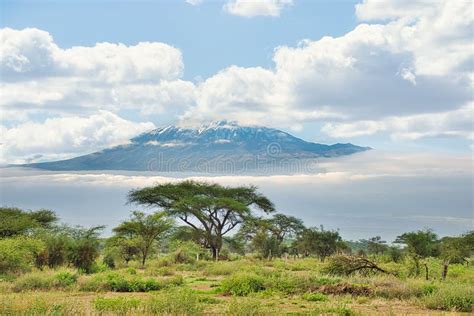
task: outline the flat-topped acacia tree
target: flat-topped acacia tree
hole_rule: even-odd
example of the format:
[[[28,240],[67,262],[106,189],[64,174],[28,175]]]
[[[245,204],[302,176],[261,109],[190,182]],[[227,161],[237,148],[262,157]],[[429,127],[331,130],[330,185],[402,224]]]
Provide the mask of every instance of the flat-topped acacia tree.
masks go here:
[[[253,217],[252,209],[256,209],[267,213],[274,212],[274,205],[269,199],[257,191],[255,186],[228,187],[216,184],[192,181],[184,181],[179,183],[168,183],[130,191],[128,198],[129,202],[152,207],[158,207],[166,211],[169,215],[179,219],[194,229],[202,233],[207,245],[212,251],[213,258],[217,259],[222,246],[223,236],[240,224]]]

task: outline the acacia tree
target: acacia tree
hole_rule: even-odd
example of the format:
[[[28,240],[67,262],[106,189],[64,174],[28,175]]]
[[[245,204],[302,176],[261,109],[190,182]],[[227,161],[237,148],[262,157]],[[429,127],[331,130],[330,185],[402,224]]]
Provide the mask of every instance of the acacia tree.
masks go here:
[[[371,237],[367,242],[367,249],[369,254],[374,254],[378,255],[384,253],[388,248],[385,241],[379,236],[374,236],[376,237]]]
[[[203,182],[184,181],[179,183],[169,183],[132,191],[128,195],[129,202],[163,209],[170,215],[179,219],[197,231],[201,233],[212,253],[213,258],[217,259],[223,243],[223,236],[248,219],[252,217],[252,207],[256,208],[268,213],[274,211],[274,207],[271,201],[263,195],[257,192],[256,186],[227,187]]]
[[[0,207],[0,238],[4,238],[19,235],[26,235],[36,228],[44,228],[49,229],[59,219],[53,211],[43,209],[35,211],[24,211],[18,208],[10,207]]]
[[[151,252],[155,242],[173,227],[174,221],[168,217],[168,214],[161,212],[156,212],[148,215],[139,211],[133,211],[130,220],[122,222],[119,226],[115,227],[113,230],[118,238],[122,238],[129,241],[133,246],[138,248],[140,253],[142,266],[144,266],[147,258]]]
[[[260,218],[249,221],[242,225],[237,235],[247,241],[250,241],[253,248],[259,252],[264,257],[270,258],[274,256],[278,256],[287,250],[283,245],[285,240],[289,238],[294,238],[302,232],[305,228],[302,221],[300,219],[282,214],[276,214],[271,218],[264,219]]]
[[[345,244],[340,236],[338,231],[324,230],[323,225],[319,228],[313,228],[305,229],[299,237],[296,242],[296,246],[298,250],[306,256],[310,254],[316,254],[323,262],[326,257],[330,256],[338,251],[339,249],[346,248]]]
[[[420,260],[432,256],[436,256],[438,253],[439,247],[437,236],[432,230],[429,229],[425,230],[420,230],[415,232],[411,232],[405,233],[401,235],[396,238],[395,243],[400,243],[406,245],[406,250],[408,254],[412,259],[415,265],[415,275],[419,276],[420,272]],[[425,264],[425,276],[427,280],[429,276],[427,264]]]
[[[450,263],[462,263],[467,262],[467,258],[474,252],[474,230],[464,235],[457,237],[445,237],[441,239],[440,251],[440,255],[443,260],[442,280],[445,280],[447,276]]]

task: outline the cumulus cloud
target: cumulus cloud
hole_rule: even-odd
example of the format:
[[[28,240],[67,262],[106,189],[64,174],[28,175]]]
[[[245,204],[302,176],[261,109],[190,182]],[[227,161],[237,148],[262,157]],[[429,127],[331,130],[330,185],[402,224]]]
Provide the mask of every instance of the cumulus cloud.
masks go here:
[[[472,139],[472,90],[474,81],[472,39],[473,18],[469,1],[412,1],[366,0],[355,7],[356,14],[361,23],[353,30],[341,36],[302,40],[297,46],[282,46],[275,48],[273,56],[274,66],[270,68],[230,66],[196,84],[182,79],[184,64],[179,50],[167,44],[145,42],[130,46],[112,43],[101,43],[88,47],[79,46],[65,49],[58,46],[49,33],[36,29],[15,30],[6,28],[0,30],[0,104],[1,118],[10,128],[31,123],[31,117],[76,117],[98,115],[98,110],[117,114],[129,110],[146,116],[159,114],[171,121],[179,119],[182,125],[197,125],[203,122],[218,119],[233,119],[245,124],[254,124],[299,130],[310,123],[317,123],[323,127],[321,131],[332,137],[368,136],[382,133],[398,140],[410,140],[431,137],[450,136]],[[226,10],[241,15],[276,15],[292,1],[236,1],[226,3]]]
[[[284,8],[292,5],[294,1],[290,0],[231,0],[224,5],[224,10],[230,14],[240,16],[246,17],[265,16],[272,16],[276,17],[280,16],[281,12]]]
[[[99,43],[92,47],[75,46],[69,49],[61,49],[55,44],[51,35],[47,32],[33,28],[28,28],[21,30],[16,30],[9,28],[2,28],[0,32],[0,69],[3,81],[58,76],[86,77],[90,80],[96,80],[102,82],[110,83],[170,80],[180,77],[184,68],[181,53],[178,49],[166,44],[160,43],[141,42],[133,46],[127,46],[123,44]]]
[[[1,96],[0,105],[3,112],[7,113],[7,120],[21,112],[34,113],[40,111],[57,114],[84,111],[94,112],[99,109],[113,111],[130,108],[147,113],[164,113],[169,108],[172,116],[178,109],[192,104],[194,85],[190,82],[180,80],[184,67],[181,51],[167,44],[155,42],[141,42],[135,45],[127,46],[123,44],[99,43],[91,47],[78,46],[67,49],[58,47],[49,33],[33,28],[18,30],[3,27],[0,31],[0,72],[3,78],[0,86]]]
[[[20,163],[39,160],[61,159],[68,158],[76,154],[100,149],[106,147],[126,143],[129,139],[138,134],[152,129],[156,126],[151,122],[137,123],[125,120],[110,112],[102,111],[87,117],[68,117],[48,118],[43,123],[26,122],[14,127],[8,127],[0,125],[0,163]]]
[[[372,120],[358,121],[347,123],[327,123],[322,127],[322,131],[335,138],[349,138],[367,135],[372,135],[379,132],[388,132],[394,140],[414,140],[426,137],[461,137],[474,140],[474,103],[470,103],[453,111],[406,116],[390,117],[377,121]]]
[[[201,83],[196,90],[196,106],[186,111],[182,121],[188,122],[192,119],[221,119],[231,117],[245,123],[259,123],[278,127],[297,128],[303,123],[322,121],[328,123],[323,130],[334,136],[343,134],[342,129],[352,130],[357,135],[370,135],[392,129],[407,130],[396,137],[413,139],[435,135],[450,135],[469,138],[472,127],[461,120],[449,119],[449,123],[438,124],[433,120],[456,116],[461,112],[471,111],[465,106],[472,98],[472,60],[474,56],[471,37],[473,22],[468,2],[441,1],[434,4],[430,2],[416,2],[405,6],[386,1],[387,12],[375,1],[366,1],[356,8],[359,18],[366,20],[383,19],[389,20],[384,24],[360,24],[355,29],[340,37],[324,37],[319,40],[304,40],[296,47],[282,46],[275,49],[273,59],[275,66],[271,69],[256,67],[245,68],[233,66],[225,69]],[[413,121],[419,121],[429,117],[431,124],[418,124],[417,131],[413,134],[404,125],[414,126]]]

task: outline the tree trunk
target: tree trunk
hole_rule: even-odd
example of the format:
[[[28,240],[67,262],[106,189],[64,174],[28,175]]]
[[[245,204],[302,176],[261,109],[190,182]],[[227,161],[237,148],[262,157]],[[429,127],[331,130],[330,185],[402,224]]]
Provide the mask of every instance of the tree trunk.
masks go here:
[[[218,256],[219,250],[216,248],[218,247],[212,246],[211,247],[212,256],[213,260],[217,261],[218,260]]]
[[[415,268],[415,276],[419,276],[420,272],[420,267],[419,260],[416,258],[414,258]]]
[[[449,260],[447,260],[443,262],[442,278],[443,282],[446,278],[448,273],[449,264]]]
[[[425,270],[425,279],[428,280],[429,280],[429,271],[428,266],[425,262],[424,264]]]

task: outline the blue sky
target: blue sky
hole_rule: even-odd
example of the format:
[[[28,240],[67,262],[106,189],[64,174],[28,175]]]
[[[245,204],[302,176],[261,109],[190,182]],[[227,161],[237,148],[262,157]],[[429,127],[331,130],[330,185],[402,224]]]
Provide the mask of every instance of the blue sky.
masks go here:
[[[354,12],[355,1],[302,1],[282,12],[280,17],[264,16],[252,19],[235,16],[226,13],[222,8],[222,2],[216,1],[203,2],[200,6],[193,6],[181,1],[100,1],[2,1],[2,26],[20,29],[31,27],[46,30],[52,35],[59,46],[66,48],[79,45],[92,46],[99,42],[118,42],[130,45],[143,41],[155,41],[167,43],[178,48],[183,52],[185,65],[184,79],[193,80],[198,76],[205,78],[230,65],[272,67],[272,56],[274,48],[281,45],[295,45],[304,38],[318,39],[324,36],[340,36],[354,28],[357,22]]]
[[[431,227],[441,234],[460,234],[473,227],[473,196],[472,141],[474,137],[474,104],[472,97],[474,82],[473,17],[471,3],[467,1],[381,0],[340,1],[267,0],[97,1],[0,1],[0,164],[65,159],[123,143],[140,133],[168,124],[195,126],[214,120],[236,120],[245,125],[262,125],[282,129],[307,140],[325,143],[348,142],[375,148],[367,153],[322,162],[321,172],[308,175],[256,177],[214,177],[202,179],[227,184],[255,184],[274,201],[279,211],[300,217],[309,225],[340,228],[345,238],[355,239],[380,234],[390,240],[407,230]],[[175,181],[167,175],[88,173],[66,174],[1,168],[0,199],[4,204],[34,209],[46,207],[56,210],[62,219],[72,224],[97,225],[95,215],[100,210],[104,224],[114,225],[127,216],[129,206],[124,205],[127,190],[158,182]]]
[[[229,119],[245,124],[276,127],[308,140],[326,143],[350,142],[383,150],[389,149],[406,152],[438,152],[471,153],[473,134],[473,21],[468,2],[371,0],[349,1],[262,0],[102,1],[6,1],[1,2],[1,30],[2,50],[0,62],[2,151],[1,163],[68,158],[125,142],[136,134],[162,125],[175,124],[194,126],[214,120]]]

